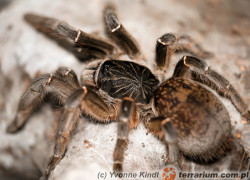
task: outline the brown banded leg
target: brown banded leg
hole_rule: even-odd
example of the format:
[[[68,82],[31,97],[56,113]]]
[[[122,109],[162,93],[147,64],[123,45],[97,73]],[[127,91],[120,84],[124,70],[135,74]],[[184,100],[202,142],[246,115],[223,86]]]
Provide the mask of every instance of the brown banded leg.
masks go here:
[[[235,89],[229,82],[228,80],[213,70],[208,66],[206,62],[197,58],[189,56],[184,56],[177,64],[174,72],[173,77],[179,77],[190,78],[194,80],[202,83],[210,87],[215,90],[218,94],[229,99],[236,108],[241,114],[244,117],[249,121],[250,121],[250,112],[247,105],[244,102],[241,97]]]
[[[178,36],[174,34],[168,33],[165,34],[157,39],[156,50],[156,55],[155,60],[158,67],[168,69],[172,55],[175,53],[180,53],[185,52],[189,53],[198,57],[205,58],[211,57],[214,56],[210,53],[204,50],[203,48],[187,35]]]
[[[33,80],[32,84],[31,85],[27,91],[23,94],[19,103],[18,109],[15,117],[12,123],[10,123],[7,129],[8,134],[9,133],[14,133],[21,129],[25,124],[28,119],[28,118],[35,108],[39,106],[39,105],[43,100],[45,96],[50,94],[50,95],[54,97],[59,101],[58,103],[62,105],[64,104],[67,97],[76,89],[80,87],[76,76],[74,72],[71,70],[67,68],[62,67],[57,70],[56,73],[52,74],[45,74]]]
[[[113,156],[114,163],[113,166],[113,170],[116,171],[123,171],[123,167],[124,155],[126,148],[128,140],[128,136],[130,128],[130,127],[138,124],[138,119],[136,114],[135,103],[133,99],[129,98],[124,98],[122,102],[121,103],[119,113],[117,119],[118,125],[117,140],[116,145]]]
[[[70,139],[70,136],[75,128],[81,114],[82,113],[100,122],[107,122],[111,120],[115,120],[117,115],[116,111],[113,106],[108,106],[96,93],[89,89],[84,86],[80,89],[76,90],[70,95],[66,101],[64,108],[64,112],[59,123],[59,127],[55,145],[54,150],[54,154],[50,159],[44,176],[48,177],[50,173],[60,161],[63,157],[68,143]]]
[[[179,149],[177,144],[178,136],[177,132],[175,128],[172,124],[171,120],[168,118],[158,117],[154,117],[149,119],[146,125],[146,128],[152,133],[157,136],[161,139],[165,140],[167,146],[168,154],[168,162],[172,164],[177,163],[177,162],[179,158]]]
[[[62,158],[64,154],[69,140],[70,140],[70,136],[75,128],[80,116],[80,106],[82,98],[87,94],[82,89],[78,89],[80,90],[76,90],[73,94],[72,93],[66,101],[64,108],[64,111],[59,123],[59,126],[55,144],[53,157],[51,157],[48,163],[45,174],[46,178],[48,177],[50,173],[60,161]]]
[[[168,157],[169,163],[173,164],[178,162],[179,156],[179,149],[177,143],[178,135],[176,130],[174,126],[173,126],[171,121],[164,120],[164,121],[163,121],[163,129],[165,141],[167,142],[168,150]],[[164,122],[165,121],[167,121],[168,122]]]
[[[42,32],[49,37],[57,41],[59,45],[63,47],[67,50],[71,52],[78,58],[81,60],[85,60],[91,58],[102,58],[110,56],[114,53],[115,49],[114,45],[107,40],[84,32],[73,27],[64,22],[60,21],[56,19],[43,16],[30,13],[24,15],[26,21],[39,31]]]
[[[97,121],[100,122],[106,123],[107,122],[116,120],[117,115],[117,111],[115,107],[112,105],[108,106],[95,92],[89,89],[87,89],[87,94],[84,98],[81,103],[81,110],[84,114]]]
[[[138,57],[141,54],[140,49],[140,48],[137,42],[127,31],[124,27],[119,21],[115,12],[115,8],[110,4],[106,6],[104,10],[104,16],[105,30],[107,34],[126,54],[128,54],[131,59],[134,58]]]

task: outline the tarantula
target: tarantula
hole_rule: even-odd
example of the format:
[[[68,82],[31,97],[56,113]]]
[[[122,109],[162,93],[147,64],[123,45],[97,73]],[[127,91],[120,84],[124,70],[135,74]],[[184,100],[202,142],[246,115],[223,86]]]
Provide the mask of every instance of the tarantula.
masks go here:
[[[198,157],[207,160],[222,156],[231,137],[231,126],[228,112],[220,100],[203,85],[210,87],[220,95],[230,100],[243,117],[250,121],[250,112],[240,96],[227,80],[208,66],[206,62],[196,57],[205,58],[212,55],[204,50],[193,40],[189,36],[183,35],[179,36],[169,33],[165,34],[157,39],[155,60],[156,68],[164,78],[172,55],[179,52],[187,52],[195,56],[184,56],[177,64],[171,78],[163,82],[151,72],[149,68],[141,64],[142,55],[138,44],[119,21],[113,6],[109,5],[104,8],[104,16],[105,30],[109,40],[98,37],[76,29],[66,23],[55,19],[33,14],[26,14],[24,19],[37,29],[55,40],[81,60],[89,60],[80,77],[80,84],[74,71],[65,67],[60,67],[54,74],[44,74],[34,80],[31,85],[21,98],[15,120],[7,127],[7,132],[14,133],[22,128],[33,110],[47,96],[56,98],[64,109],[60,122],[53,155],[49,162],[45,173],[47,177],[63,157],[72,132],[75,128],[81,114],[100,122],[118,121],[117,141],[113,156],[113,170],[122,171],[123,167],[124,154],[128,140],[129,130],[135,128],[141,120],[148,130],[159,137],[168,146],[168,162],[176,163],[179,157],[179,152],[191,157]],[[127,54],[131,60],[119,60],[120,54]]]

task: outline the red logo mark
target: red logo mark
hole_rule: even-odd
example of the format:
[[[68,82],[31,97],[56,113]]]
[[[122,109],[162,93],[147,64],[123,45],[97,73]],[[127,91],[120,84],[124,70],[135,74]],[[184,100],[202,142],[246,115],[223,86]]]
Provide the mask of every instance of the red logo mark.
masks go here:
[[[170,165],[168,166],[163,170],[162,175],[162,179],[165,180],[174,180],[176,176],[176,168],[173,166]]]

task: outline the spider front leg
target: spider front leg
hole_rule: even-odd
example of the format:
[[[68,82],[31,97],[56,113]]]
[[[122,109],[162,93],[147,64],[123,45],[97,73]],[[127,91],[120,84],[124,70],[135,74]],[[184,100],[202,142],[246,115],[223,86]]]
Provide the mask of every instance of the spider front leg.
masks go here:
[[[136,111],[135,104],[134,100],[131,98],[124,98],[122,102],[121,103],[119,113],[117,119],[118,125],[117,140],[116,145],[113,156],[114,161],[113,168],[114,171],[119,171],[119,172],[123,171],[123,167],[124,155],[128,141],[128,135],[131,128],[135,128],[137,125],[139,121]]]
[[[210,68],[207,64],[207,63],[197,58],[189,56],[184,56],[177,64],[174,72],[173,77],[179,77],[190,78],[194,80],[202,83],[210,87],[215,90],[218,94],[229,99],[238,111],[244,117],[250,122],[250,112],[247,105],[242,99],[238,92],[235,89],[229,82],[228,80]]]
[[[78,59],[82,60],[94,58],[95,59],[99,58],[102,59],[109,56],[113,55],[115,52],[115,48],[113,44],[107,40],[103,39],[103,38],[92,35],[75,28],[64,22],[56,19],[30,13],[24,15],[26,21],[39,31],[43,33],[54,40],[58,42],[58,44],[74,54]]]
[[[114,9],[113,5],[107,5],[105,9],[104,10],[104,16],[105,30],[107,34],[126,54],[128,54],[131,59],[133,59],[141,54],[139,45],[135,39],[130,35],[124,27],[119,21],[115,12],[115,7]]]
[[[156,55],[155,60],[158,67],[168,69],[172,55],[175,53],[181,53],[186,52],[201,58],[208,58],[213,56],[210,52],[206,51],[197,43],[190,37],[186,35],[177,36],[177,35],[169,33],[167,33],[157,39],[156,50]]]
[[[50,159],[44,176],[48,177],[50,173],[60,161],[63,157],[66,150],[67,145],[70,139],[70,136],[75,128],[81,114],[81,113],[94,119],[100,122],[107,122],[116,119],[117,114],[115,108],[112,106],[108,106],[96,93],[89,89],[84,86],[82,88],[75,91],[70,95],[66,101],[64,108],[64,112],[59,123],[59,128],[57,136],[53,155]]]
[[[51,95],[57,99],[59,104],[63,105],[68,96],[76,89],[80,87],[78,82],[77,77],[73,71],[65,67],[61,67],[53,74],[45,74],[33,80],[32,84],[27,91],[23,94],[19,103],[18,109],[15,117],[12,123],[8,125],[7,132],[10,133],[14,133],[20,130],[24,126],[27,121],[29,116],[34,110],[44,99],[46,95]]]

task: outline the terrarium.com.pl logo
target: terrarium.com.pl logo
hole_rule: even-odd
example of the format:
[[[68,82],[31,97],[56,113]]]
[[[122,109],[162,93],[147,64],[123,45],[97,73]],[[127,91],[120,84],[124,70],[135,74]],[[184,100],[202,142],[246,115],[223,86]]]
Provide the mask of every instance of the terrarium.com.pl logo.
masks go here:
[[[163,170],[162,175],[162,180],[175,180],[176,176],[177,170],[175,166],[170,165],[168,166]]]
[[[228,173],[222,172],[204,172],[206,171],[200,172],[188,172],[180,171],[176,166],[172,165],[168,165],[161,171],[148,172],[142,171],[144,172],[98,172],[97,177],[99,179],[151,179],[157,179],[168,180],[189,179],[240,179],[249,179],[250,177],[250,172],[226,172]]]
[[[250,178],[250,172],[226,172],[228,173],[222,172],[204,172],[206,171],[200,172],[183,172],[178,170],[175,166],[169,165],[163,170],[162,175],[162,180],[168,180],[187,179],[246,179]]]

